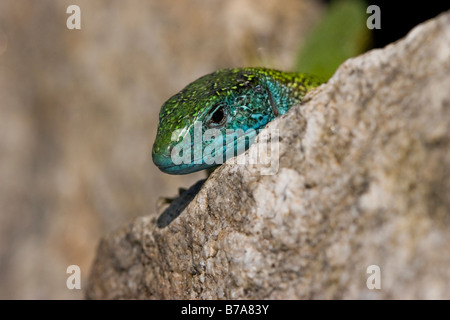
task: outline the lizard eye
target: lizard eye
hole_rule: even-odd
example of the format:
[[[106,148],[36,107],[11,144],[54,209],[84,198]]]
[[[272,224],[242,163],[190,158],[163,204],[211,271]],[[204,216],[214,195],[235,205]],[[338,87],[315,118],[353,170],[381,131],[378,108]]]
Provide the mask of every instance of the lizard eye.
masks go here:
[[[209,120],[208,125],[209,127],[213,127],[216,128],[221,126],[224,124],[225,124],[227,117],[227,113],[225,109],[221,104],[214,109]]]
[[[214,112],[212,116],[211,121],[218,124],[224,119],[224,113],[223,108],[219,108]]]

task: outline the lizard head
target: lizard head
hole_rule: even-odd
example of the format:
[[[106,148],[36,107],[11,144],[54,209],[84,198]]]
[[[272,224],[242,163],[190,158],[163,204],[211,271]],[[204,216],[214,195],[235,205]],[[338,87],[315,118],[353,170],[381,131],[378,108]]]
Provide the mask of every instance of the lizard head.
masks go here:
[[[300,102],[300,97],[296,101],[286,86],[282,86],[279,81],[274,81],[274,76],[285,77],[283,73],[274,70],[258,68],[242,68],[238,69],[223,69],[204,76],[191,83],[178,93],[165,102],[160,111],[157,134],[152,151],[152,159],[161,171],[172,174],[185,174],[220,165],[225,160],[246,150],[259,129],[263,128],[266,124],[277,116],[287,111],[289,103]]]

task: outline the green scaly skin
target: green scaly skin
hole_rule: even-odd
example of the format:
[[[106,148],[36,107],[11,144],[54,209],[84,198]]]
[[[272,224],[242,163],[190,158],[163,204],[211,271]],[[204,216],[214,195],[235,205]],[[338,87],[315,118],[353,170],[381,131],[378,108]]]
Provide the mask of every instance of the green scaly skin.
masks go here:
[[[153,146],[152,155],[153,161],[161,171],[171,174],[185,174],[217,166],[217,162],[211,164],[211,158],[217,154],[203,151],[214,149],[219,142],[224,158],[227,151],[235,155],[247,150],[251,142],[245,142],[245,137],[253,138],[259,130],[265,127],[267,123],[288,111],[290,107],[301,102],[307,92],[323,83],[322,79],[309,75],[262,68],[238,68],[220,70],[204,76],[189,84],[181,91],[169,99],[161,108],[156,139]],[[171,156],[171,151],[189,136],[191,138],[190,163],[175,164]],[[222,135],[222,139],[204,139],[196,150],[194,144],[194,124],[200,120],[202,133],[209,129],[217,129]],[[243,139],[237,138],[236,142],[226,145],[227,129],[236,132],[246,132]]]

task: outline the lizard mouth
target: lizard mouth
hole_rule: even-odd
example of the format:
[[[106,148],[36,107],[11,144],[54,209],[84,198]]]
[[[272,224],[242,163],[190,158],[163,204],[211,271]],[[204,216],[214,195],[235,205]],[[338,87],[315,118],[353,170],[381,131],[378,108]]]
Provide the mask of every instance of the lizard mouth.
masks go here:
[[[163,172],[170,174],[181,175],[191,173],[220,165],[225,162],[223,161],[219,163],[214,162],[214,158],[211,154],[203,155],[203,149],[200,157],[195,157],[193,161],[186,163],[175,164],[172,159],[171,155],[168,153],[158,153],[152,152],[153,163]],[[245,147],[245,138],[251,139],[257,136],[257,130],[253,130],[251,131],[239,136],[222,146],[222,154],[225,155],[228,149],[232,147],[233,153],[232,159],[234,156],[234,150],[239,149],[240,145],[243,150],[248,150]],[[227,156],[225,160],[229,160]],[[243,148],[242,147],[242,143],[244,143]],[[191,151],[193,147],[191,146]]]

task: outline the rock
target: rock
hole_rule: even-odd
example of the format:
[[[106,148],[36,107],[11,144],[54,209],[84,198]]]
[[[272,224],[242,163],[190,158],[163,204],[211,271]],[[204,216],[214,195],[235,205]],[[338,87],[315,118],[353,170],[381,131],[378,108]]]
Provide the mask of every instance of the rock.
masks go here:
[[[403,39],[382,49],[374,50],[345,62],[329,82],[310,94],[304,104],[292,108],[287,114],[272,122],[264,131],[274,137],[275,129],[279,129],[279,167],[276,174],[261,175],[261,167],[226,163],[213,173],[187,208],[164,229],[157,226],[157,215],[141,217],[101,240],[90,276],[86,297],[92,299],[420,299],[450,299],[450,16],[448,12],[415,28]],[[370,290],[367,285],[372,279],[368,266],[379,266],[381,289]],[[261,134],[249,151],[254,151],[264,142]],[[248,152],[237,159],[248,158]]]

